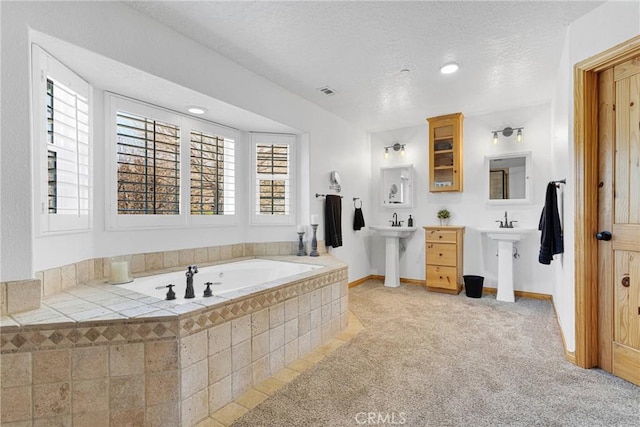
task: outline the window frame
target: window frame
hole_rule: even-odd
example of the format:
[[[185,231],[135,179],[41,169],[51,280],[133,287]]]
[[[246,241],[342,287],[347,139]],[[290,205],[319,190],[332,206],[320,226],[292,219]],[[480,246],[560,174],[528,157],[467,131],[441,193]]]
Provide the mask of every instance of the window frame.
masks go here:
[[[295,135],[289,134],[261,133],[251,133],[250,139],[251,143],[251,225],[294,225],[296,220],[297,186],[298,177],[297,168],[297,140]],[[289,213],[286,215],[262,214],[258,214],[257,185],[258,176],[257,167],[257,146],[262,144],[272,145],[287,145],[289,149]]]
[[[32,161],[34,220],[34,236],[41,236],[55,234],[64,234],[91,231],[93,224],[93,131],[94,125],[92,100],[92,88],[90,84],[34,42],[31,46],[32,72],[31,78],[32,100]],[[87,207],[86,214],[81,213],[80,203],[83,198],[79,190],[77,198],[78,204],[78,215],[72,215],[57,213],[50,213],[48,196],[49,156],[50,146],[48,142],[47,109],[47,85],[49,79],[58,82],[78,95],[86,99],[87,109],[87,155],[88,161],[86,175],[80,172],[80,163],[76,175],[79,181],[86,176],[87,182]]]
[[[106,217],[106,228],[110,230],[133,229],[176,228],[194,226],[210,226],[233,225],[237,223],[237,174],[234,192],[235,210],[234,214],[213,215],[192,215],[190,208],[190,139],[192,130],[199,132],[216,135],[233,140],[235,145],[234,164],[238,164],[237,148],[239,135],[236,130],[203,120],[195,119],[171,110],[110,92],[105,92],[106,138],[106,153],[105,157],[106,177],[106,198],[105,203],[108,213]],[[130,215],[118,213],[117,165],[118,155],[117,132],[117,111],[122,111],[139,116],[149,118],[178,126],[180,133],[179,141],[180,147],[179,175],[180,179],[179,213],[174,215],[134,214]]]

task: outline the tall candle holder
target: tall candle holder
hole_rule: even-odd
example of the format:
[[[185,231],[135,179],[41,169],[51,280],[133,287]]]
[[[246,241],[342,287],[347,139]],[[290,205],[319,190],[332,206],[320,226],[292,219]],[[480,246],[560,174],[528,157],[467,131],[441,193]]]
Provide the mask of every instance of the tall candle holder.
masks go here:
[[[317,242],[316,233],[318,226],[318,224],[311,224],[311,226],[313,230],[312,244],[311,249],[312,249],[309,255],[313,257],[318,257],[319,255],[318,251],[317,250]]]
[[[297,232],[297,233],[299,237],[299,243],[298,247],[297,256],[303,256],[307,255],[305,250],[304,247],[303,241],[303,237],[305,233],[304,231],[300,232]]]

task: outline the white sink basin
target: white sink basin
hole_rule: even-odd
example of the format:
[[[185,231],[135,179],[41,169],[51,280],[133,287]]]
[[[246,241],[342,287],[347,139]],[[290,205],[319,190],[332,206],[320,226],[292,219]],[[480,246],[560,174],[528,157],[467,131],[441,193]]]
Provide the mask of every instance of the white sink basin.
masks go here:
[[[531,228],[488,228],[484,229],[480,229],[481,233],[487,234],[489,238],[499,241],[509,241],[513,242],[518,241],[525,237],[526,235],[537,230]]]
[[[385,238],[385,280],[384,285],[388,287],[396,287],[400,286],[399,266],[399,239],[409,237],[418,227],[396,227],[385,225],[375,225],[369,227],[381,236]]]
[[[519,241],[528,234],[537,231],[532,228],[485,228],[479,230],[481,233],[486,234],[489,238],[498,242],[498,275],[497,294],[496,298],[498,301],[515,302],[513,275],[513,243]]]
[[[381,225],[370,226],[370,228],[375,231],[379,234],[384,237],[388,237],[405,238],[411,235],[418,227],[395,226]]]

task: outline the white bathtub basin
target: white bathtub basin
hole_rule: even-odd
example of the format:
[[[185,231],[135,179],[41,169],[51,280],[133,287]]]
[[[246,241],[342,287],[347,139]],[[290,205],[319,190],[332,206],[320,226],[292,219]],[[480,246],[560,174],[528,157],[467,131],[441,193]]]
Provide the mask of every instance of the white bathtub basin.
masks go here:
[[[165,299],[168,284],[176,285],[173,289],[176,295],[176,299],[168,302],[181,304],[191,302],[201,302],[213,299],[203,297],[206,282],[210,282],[214,297],[229,299],[247,293],[242,290],[255,291],[277,285],[285,278],[314,270],[323,267],[318,265],[259,259],[251,259],[235,262],[200,268],[199,273],[195,274],[193,284],[196,298],[185,299],[186,281],[186,270],[152,276],[137,278],[132,282],[116,286],[161,299]]]

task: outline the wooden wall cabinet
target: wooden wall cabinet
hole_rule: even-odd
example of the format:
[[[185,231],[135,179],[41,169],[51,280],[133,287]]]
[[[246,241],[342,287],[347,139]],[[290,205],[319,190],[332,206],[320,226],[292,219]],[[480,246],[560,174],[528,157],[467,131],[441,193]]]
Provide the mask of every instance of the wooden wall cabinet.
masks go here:
[[[448,293],[457,294],[461,291],[463,278],[463,244],[464,226],[425,226],[425,261],[426,285],[429,290]]]
[[[462,113],[456,113],[447,115],[429,118],[427,120],[429,124],[429,184],[430,192],[461,192],[463,188],[463,164],[462,160],[463,134],[463,120],[464,118]]]

